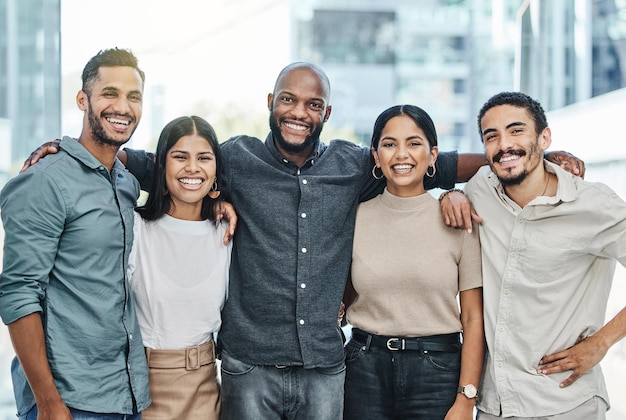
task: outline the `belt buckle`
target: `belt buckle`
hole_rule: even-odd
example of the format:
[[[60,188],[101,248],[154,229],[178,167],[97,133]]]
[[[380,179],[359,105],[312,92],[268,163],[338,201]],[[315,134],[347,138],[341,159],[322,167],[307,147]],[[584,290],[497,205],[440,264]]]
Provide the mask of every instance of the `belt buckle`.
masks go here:
[[[404,339],[396,338],[390,338],[389,340],[388,338],[386,345],[388,350],[393,351],[405,350],[405,343]],[[401,343],[399,347],[393,347],[394,342],[395,343],[399,341]]]
[[[199,346],[194,346],[185,349],[185,366],[186,370],[190,371],[197,370],[201,367],[200,359],[201,353]]]

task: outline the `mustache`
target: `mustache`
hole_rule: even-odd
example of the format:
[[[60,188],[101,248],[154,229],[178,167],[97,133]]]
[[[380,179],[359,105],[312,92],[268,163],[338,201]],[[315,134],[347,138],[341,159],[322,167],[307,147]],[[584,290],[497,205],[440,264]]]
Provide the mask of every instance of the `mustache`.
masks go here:
[[[507,150],[498,152],[498,153],[494,155],[492,161],[495,162],[499,162],[505,154],[514,155],[520,156],[521,157],[526,155],[526,151],[519,149],[509,149]]]

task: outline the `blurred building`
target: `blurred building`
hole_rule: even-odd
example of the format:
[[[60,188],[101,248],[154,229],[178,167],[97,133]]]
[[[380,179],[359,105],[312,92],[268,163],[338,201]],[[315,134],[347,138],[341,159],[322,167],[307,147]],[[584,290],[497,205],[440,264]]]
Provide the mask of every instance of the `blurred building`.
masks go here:
[[[60,0],[0,0],[0,120],[4,120],[3,125],[10,125],[10,130],[3,129],[0,137],[3,148],[2,154],[7,153],[4,142],[8,131],[10,146],[8,156],[0,160],[0,186],[7,173],[6,161],[13,163],[23,160],[39,145],[53,136],[59,136],[61,131],[60,54]]]
[[[475,119],[477,110],[487,97],[500,90],[512,88],[513,80],[515,14],[522,1],[486,0],[393,0],[382,2],[375,0],[350,1],[346,0],[292,0],[293,34],[294,43],[292,55],[297,59],[316,62],[326,70],[331,80],[333,113],[330,124],[353,127],[362,143],[369,144],[373,124],[377,115],[387,107],[395,104],[408,103],[420,106],[429,112],[438,128],[440,148],[444,150],[480,151]]]

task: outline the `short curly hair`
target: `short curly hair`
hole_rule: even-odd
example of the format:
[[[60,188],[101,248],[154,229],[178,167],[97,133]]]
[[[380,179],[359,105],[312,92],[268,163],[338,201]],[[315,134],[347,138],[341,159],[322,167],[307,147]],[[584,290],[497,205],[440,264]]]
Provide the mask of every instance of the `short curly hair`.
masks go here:
[[[524,108],[530,115],[534,122],[536,134],[538,135],[542,133],[544,129],[548,127],[547,119],[544,110],[538,101],[534,100],[529,96],[521,92],[502,92],[491,97],[483,106],[479,112],[477,119],[479,133],[482,140],[482,132],[481,121],[487,111],[494,107],[502,105],[510,105],[515,107]]]

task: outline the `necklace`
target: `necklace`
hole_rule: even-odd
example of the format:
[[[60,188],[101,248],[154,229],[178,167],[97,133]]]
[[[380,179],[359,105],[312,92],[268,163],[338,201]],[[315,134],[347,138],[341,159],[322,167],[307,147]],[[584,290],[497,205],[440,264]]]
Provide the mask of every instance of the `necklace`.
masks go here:
[[[541,195],[542,196],[544,196],[547,190],[549,183],[550,178],[550,174],[548,173],[546,173],[546,182],[545,187]]]

